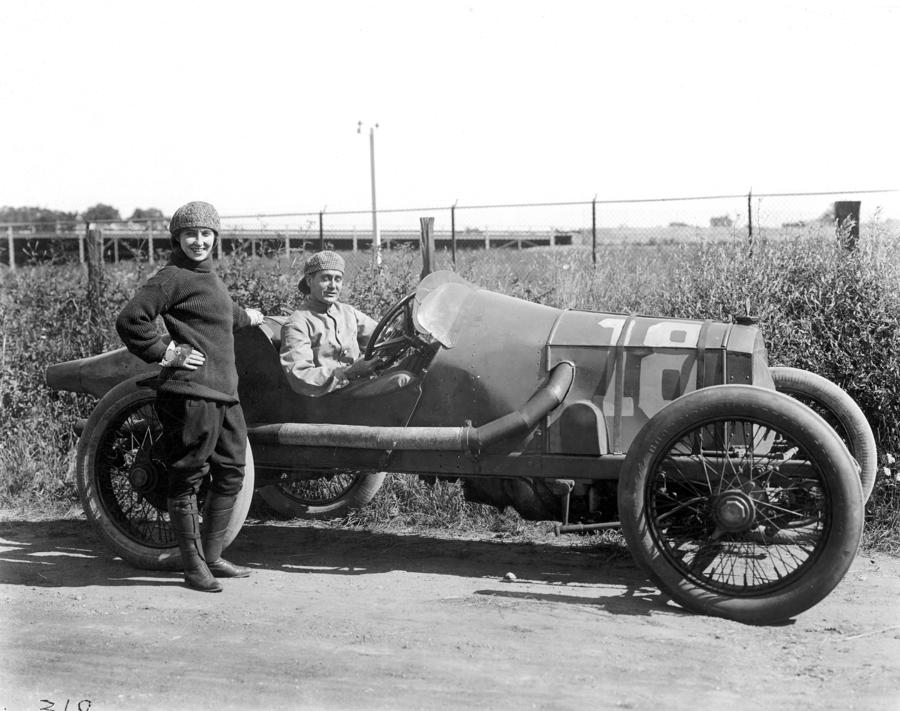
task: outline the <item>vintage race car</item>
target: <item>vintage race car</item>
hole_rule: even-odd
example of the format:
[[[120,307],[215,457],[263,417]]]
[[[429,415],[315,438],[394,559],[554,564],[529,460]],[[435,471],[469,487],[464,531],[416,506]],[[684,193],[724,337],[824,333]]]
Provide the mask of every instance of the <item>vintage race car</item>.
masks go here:
[[[328,516],[369,503],[390,471],[462,480],[468,499],[514,509],[528,519],[558,521],[558,532],[620,526],[633,557],[674,600],[690,610],[756,624],[782,622],[819,602],[839,583],[852,561],[861,538],[864,502],[873,484],[877,457],[871,429],[853,400],[831,382],[806,371],[769,367],[760,328],[753,323],[666,319],[552,308],[488,291],[446,271],[430,274],[380,319],[365,355],[381,359],[379,376],[316,399],[293,393],[279,364],[280,317],[236,333],[239,394],[248,424],[246,483],[227,536],[230,543],[243,523],[255,489],[271,507],[288,516]],[[177,568],[178,554],[165,509],[166,473],[154,445],[160,434],[151,382],[157,369],[122,349],[49,367],[45,376],[50,387],[95,395],[101,399],[80,430],[75,476],[86,515],[113,550],[137,567]]]

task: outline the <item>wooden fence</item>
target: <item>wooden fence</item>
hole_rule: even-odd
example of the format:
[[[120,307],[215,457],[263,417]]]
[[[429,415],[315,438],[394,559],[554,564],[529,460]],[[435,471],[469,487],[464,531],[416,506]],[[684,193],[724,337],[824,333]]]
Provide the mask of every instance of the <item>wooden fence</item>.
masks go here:
[[[388,213],[449,211],[450,230],[432,234],[434,249],[450,249],[454,263],[457,249],[529,248],[538,246],[589,245],[595,264],[600,243],[624,241],[649,244],[688,241],[745,238],[750,253],[758,237],[790,238],[796,232],[821,221],[847,227],[841,234],[851,249],[859,236],[860,200],[834,200],[829,211],[811,219],[776,220],[778,211],[772,201],[788,199],[804,201],[800,214],[815,214],[823,199],[881,193],[898,193],[892,190],[798,193],[773,193],[622,200],[601,200],[536,203],[409,208],[381,211]],[[122,222],[105,224],[58,223],[54,226],[25,223],[0,223],[0,262],[15,270],[16,264],[56,261],[86,261],[86,237],[91,230],[102,230],[96,244],[101,262],[142,259],[154,262],[170,250],[169,236],[162,218],[130,222],[125,230]],[[328,247],[343,251],[372,250],[373,232],[346,228],[324,229],[326,213],[319,211],[317,224],[313,213],[225,216],[216,255],[234,252],[262,255],[316,250]],[[456,229],[457,210],[523,210],[527,208],[577,210],[580,214],[569,214],[555,224],[583,226],[577,228],[534,230],[508,230]],[[627,211],[664,207],[667,213],[692,206],[695,218],[702,212],[721,210],[727,204],[728,208],[705,221],[681,217],[660,222],[658,227],[631,227]],[[421,248],[422,235],[414,230],[380,230],[382,249],[401,244]],[[238,227],[240,219],[297,219],[311,217],[306,226],[275,229],[263,227]],[[761,204],[766,206],[765,224],[758,219]],[[346,217],[363,211],[329,213]],[[604,211],[602,228],[598,222],[598,208]]]
[[[169,232],[141,230],[86,230],[82,232],[37,232],[15,231],[11,225],[7,230],[5,249],[0,246],[0,259],[14,270],[17,263],[77,259],[79,263],[86,263],[87,239],[96,232],[102,261],[117,263],[121,260],[145,259],[152,263],[170,250]],[[317,233],[307,230],[225,229],[217,242],[217,256],[240,251],[255,256],[332,248],[341,251],[363,251],[371,249],[373,240],[370,232],[338,229]],[[455,254],[456,249],[525,249],[530,247],[572,245],[573,234],[550,231],[468,231],[462,234],[434,232],[433,242],[436,249],[449,249]],[[411,230],[381,230],[382,249],[400,245],[418,248],[421,244],[421,233]]]

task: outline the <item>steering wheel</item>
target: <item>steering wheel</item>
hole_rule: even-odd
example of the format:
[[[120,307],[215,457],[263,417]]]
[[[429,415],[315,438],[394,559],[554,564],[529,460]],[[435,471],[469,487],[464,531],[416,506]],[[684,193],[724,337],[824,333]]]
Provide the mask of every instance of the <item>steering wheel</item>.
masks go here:
[[[381,319],[376,326],[367,345],[364,355],[365,360],[376,358],[380,361],[379,368],[386,368],[400,360],[410,349],[420,346],[423,342],[416,333],[412,319],[412,306],[415,292],[407,295],[394,304]]]

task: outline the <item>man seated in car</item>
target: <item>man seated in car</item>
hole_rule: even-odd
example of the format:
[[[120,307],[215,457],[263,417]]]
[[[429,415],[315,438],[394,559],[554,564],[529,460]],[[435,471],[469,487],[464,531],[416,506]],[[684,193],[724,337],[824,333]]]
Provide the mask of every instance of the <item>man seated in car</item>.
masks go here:
[[[302,395],[317,397],[346,388],[356,381],[366,381],[375,375],[377,359],[365,360],[360,355],[377,325],[374,320],[354,307],[338,301],[342,289],[345,261],[340,255],[332,251],[321,251],[310,257],[306,262],[298,287],[305,298],[302,304],[282,327],[281,336],[280,361],[292,390]]]

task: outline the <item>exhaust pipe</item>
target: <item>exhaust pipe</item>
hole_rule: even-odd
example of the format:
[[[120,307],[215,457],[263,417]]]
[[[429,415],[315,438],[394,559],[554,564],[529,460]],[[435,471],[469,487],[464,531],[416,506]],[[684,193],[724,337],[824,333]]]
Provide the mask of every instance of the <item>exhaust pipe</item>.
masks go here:
[[[575,367],[571,362],[565,361],[555,366],[547,383],[536,391],[522,408],[478,427],[377,427],[354,425],[291,423],[265,425],[247,428],[252,441],[266,444],[387,450],[445,451],[460,451],[476,454],[491,445],[507,438],[524,435],[536,426],[539,421],[563,401],[574,379]]]

